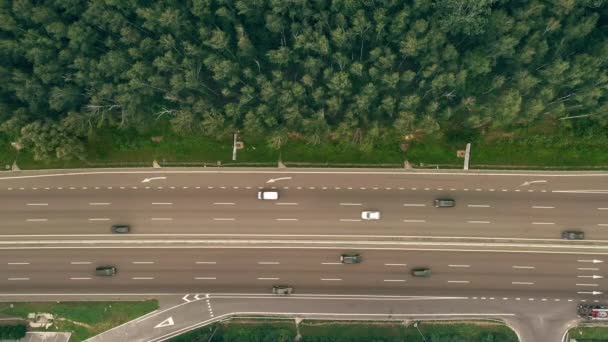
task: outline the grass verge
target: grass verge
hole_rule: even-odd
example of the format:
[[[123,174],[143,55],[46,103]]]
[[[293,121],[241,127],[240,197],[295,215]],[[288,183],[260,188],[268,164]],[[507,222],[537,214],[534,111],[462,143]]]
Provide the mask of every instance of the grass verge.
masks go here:
[[[408,151],[404,154],[399,147],[401,137],[389,132],[366,149],[354,143],[323,142],[314,146],[301,140],[289,140],[279,149],[272,148],[264,138],[241,137],[245,144],[244,149],[238,150],[236,162],[232,160],[232,137],[228,136],[220,140],[199,136],[178,136],[162,125],[146,133],[138,132],[134,130],[104,129],[97,130],[88,140],[86,147],[86,161],[35,161],[26,148],[18,154],[11,148],[8,138],[0,136],[0,166],[10,165],[15,158],[22,169],[100,167],[151,166],[153,159],[166,166],[213,166],[219,163],[225,166],[275,166],[280,158],[287,166],[355,166],[401,167],[404,160],[408,160],[414,167],[462,168],[463,159],[456,156],[457,150],[463,150],[467,142],[472,142],[471,168],[503,168],[608,169],[608,132],[590,130],[579,133],[562,129],[543,131],[541,126],[507,133],[493,132],[483,136],[477,134],[465,135],[442,135],[422,137],[410,142]],[[161,142],[153,142],[152,137],[163,137]]]
[[[608,327],[577,327],[569,330],[569,337],[579,342],[592,341],[608,341]]]
[[[55,317],[55,323],[48,329],[38,329],[42,331],[72,332],[70,342],[82,341],[90,337],[146,314],[154,310],[158,309],[158,303],[155,299],[145,301],[121,302],[45,302],[23,303],[0,303],[0,316],[27,318],[27,314],[36,312],[45,313],[52,313]]]
[[[469,342],[486,342],[490,341],[511,342],[518,342],[517,337],[513,331],[503,324],[485,321],[473,322],[422,322],[416,327],[395,322],[359,321],[328,321],[304,320],[299,324],[300,342],[395,342],[399,341],[418,342],[432,341]],[[173,338],[168,341],[173,342],[207,341],[211,342],[292,342],[297,333],[295,322],[291,320],[263,321],[237,318],[203,327]]]

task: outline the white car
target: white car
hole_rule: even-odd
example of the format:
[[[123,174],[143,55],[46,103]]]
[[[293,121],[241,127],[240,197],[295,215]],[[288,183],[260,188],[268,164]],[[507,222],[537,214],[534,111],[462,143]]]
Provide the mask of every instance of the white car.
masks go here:
[[[362,211],[361,214],[361,218],[364,220],[379,220],[380,218],[380,212],[378,211]]]
[[[279,195],[278,191],[271,191],[265,190],[267,191],[261,190],[263,191],[258,191],[257,198],[263,200],[278,200],[279,196]]]

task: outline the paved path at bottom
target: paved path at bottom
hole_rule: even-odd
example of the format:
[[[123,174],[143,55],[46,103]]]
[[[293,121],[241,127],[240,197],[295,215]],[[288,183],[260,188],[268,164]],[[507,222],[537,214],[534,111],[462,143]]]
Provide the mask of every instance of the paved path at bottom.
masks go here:
[[[576,322],[575,308],[577,303],[569,302],[529,302],[473,301],[466,297],[431,297],[377,296],[373,297],[304,295],[280,297],[269,295],[237,295],[200,294],[185,296],[180,304],[164,307],[145,316],[103,333],[88,340],[92,342],[134,341],[151,342],[162,341],[190,330],[230,316],[234,314],[249,316],[258,315],[276,315],[311,319],[388,320],[404,321],[419,320],[455,319],[496,319],[504,321],[514,329],[522,342],[552,341],[559,342],[569,326]]]

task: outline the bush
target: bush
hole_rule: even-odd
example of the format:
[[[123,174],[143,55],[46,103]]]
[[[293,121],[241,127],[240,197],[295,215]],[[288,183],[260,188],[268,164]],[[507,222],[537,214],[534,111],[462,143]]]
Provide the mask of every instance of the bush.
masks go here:
[[[0,325],[0,340],[18,340],[25,337],[27,329],[26,325],[22,324],[15,325]]]

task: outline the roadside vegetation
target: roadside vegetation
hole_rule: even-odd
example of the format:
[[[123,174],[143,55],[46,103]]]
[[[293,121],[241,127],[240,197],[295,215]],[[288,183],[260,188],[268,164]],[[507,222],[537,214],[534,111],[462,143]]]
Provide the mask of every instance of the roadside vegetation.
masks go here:
[[[77,1],[17,2],[0,3],[0,103],[0,161],[4,167],[16,159],[23,168],[93,166],[149,165],[153,159],[170,163],[229,163],[232,132],[239,130],[246,149],[239,151],[239,163],[275,163],[280,158],[287,162],[401,164],[405,159],[414,164],[461,165],[455,154],[468,142],[474,142],[473,163],[478,165],[583,167],[608,165],[606,154],[601,152],[608,144],[608,77],[607,2],[595,0],[565,1],[518,0],[342,1],[193,1],[171,2],[130,0],[121,2]]]
[[[55,316],[53,324],[50,328],[31,328],[32,330],[66,332],[72,332],[70,342],[82,341],[90,337],[146,314],[158,308],[158,303],[155,299],[145,301],[119,302],[45,302],[23,303],[0,303],[0,317],[19,317],[26,320],[29,313],[49,313]]]
[[[18,323],[16,324],[5,324],[3,321],[0,325],[0,340],[18,340],[26,336],[27,329],[27,325]]]
[[[213,324],[170,339],[169,342],[184,342],[197,341],[220,342],[292,342],[299,332],[301,342],[400,342],[404,341],[413,342],[518,342],[517,337],[513,331],[503,324],[485,321],[475,322],[422,322],[415,326],[411,323],[407,324],[402,324],[394,322],[325,321],[307,320],[301,322],[297,328],[293,320],[260,321],[259,320],[237,319]]]
[[[608,327],[596,326],[589,326],[587,327],[580,327],[574,328],[569,331],[569,337],[576,340],[578,342],[595,342],[608,341]]]

